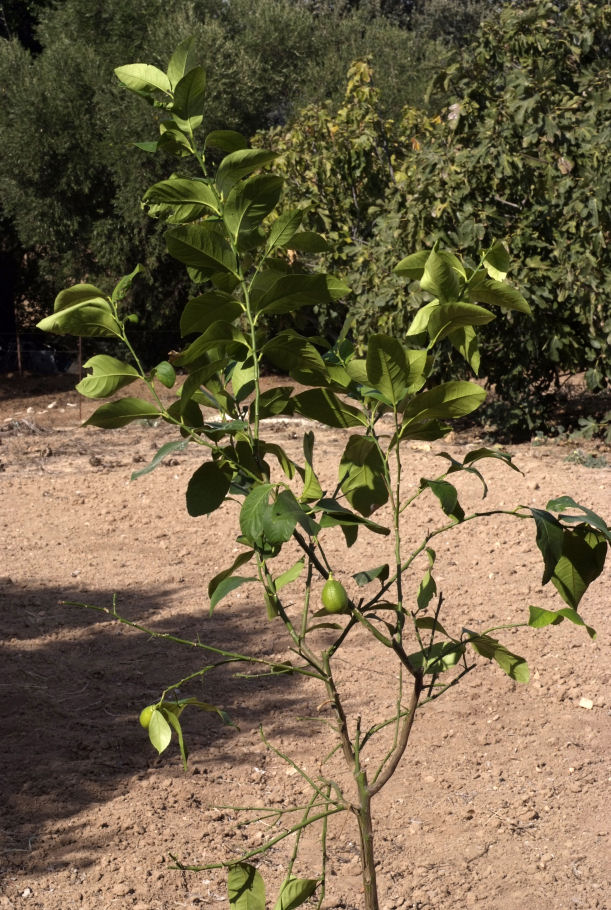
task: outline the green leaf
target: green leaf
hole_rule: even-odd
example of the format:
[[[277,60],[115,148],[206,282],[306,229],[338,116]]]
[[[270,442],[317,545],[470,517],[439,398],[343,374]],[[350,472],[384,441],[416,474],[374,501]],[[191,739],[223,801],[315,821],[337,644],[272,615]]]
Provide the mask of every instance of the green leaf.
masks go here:
[[[260,419],[264,419],[282,414],[292,414],[292,409],[291,396],[293,391],[293,387],[282,387],[269,389],[262,393],[259,400],[259,413]],[[251,421],[254,417],[254,402],[251,406]]]
[[[233,323],[243,312],[243,307],[240,301],[228,294],[221,291],[209,291],[188,301],[181,316],[180,325],[181,334],[183,337],[193,333],[203,333],[215,322]]]
[[[470,636],[468,643],[477,653],[490,660],[494,660],[505,673],[517,682],[528,683],[530,676],[530,672],[526,661],[521,657],[511,652],[495,639],[485,635],[480,636],[465,629],[464,632]]]
[[[280,493],[264,513],[263,518],[263,528],[266,539],[273,544],[284,543],[290,539],[297,524],[301,525],[309,536],[315,535],[320,528],[302,508],[291,491],[285,490]]]
[[[122,277],[118,282],[113,291],[111,299],[114,304],[118,303],[123,300],[130,289],[133,282],[136,276],[146,270],[142,265],[138,264],[131,273]]]
[[[279,216],[272,226],[269,233],[266,246],[266,254],[277,248],[285,248],[290,246],[290,243],[301,225],[303,214],[300,210],[295,211],[288,211]]]
[[[370,337],[368,345],[366,361],[367,377],[372,386],[383,394],[393,405],[397,405],[403,398],[407,390],[409,370],[405,350],[397,340],[388,336],[377,334]]]
[[[235,257],[227,239],[206,223],[179,226],[169,229],[165,235],[168,252],[175,258],[191,268],[196,269],[208,275],[225,271],[237,276],[237,265]]]
[[[463,521],[465,514],[458,501],[458,494],[456,488],[451,484],[444,480],[433,480],[421,479],[420,484],[421,489],[429,488],[438,499],[445,514],[452,518],[457,522]]]
[[[444,419],[462,417],[477,409],[486,398],[486,391],[475,383],[464,381],[450,381],[439,385],[431,389],[419,393],[410,400],[403,412],[403,422],[406,426],[416,421],[421,422],[439,418]]]
[[[467,362],[476,375],[479,373],[480,364],[481,360],[476,330],[471,326],[467,326],[452,330],[452,331],[447,335],[452,345]]]
[[[280,198],[283,182],[281,177],[269,175],[258,175],[238,184],[228,195],[223,211],[223,218],[227,228],[235,240],[239,239],[241,233],[247,233],[259,227],[261,223],[276,206]]]
[[[417,594],[417,602],[418,610],[425,611],[428,607],[431,601],[435,596],[437,592],[437,588],[435,580],[432,575],[430,570],[427,570],[419,586]],[[444,634],[448,634],[443,629],[439,626],[440,631]],[[418,626],[421,628],[425,628],[425,626]],[[422,623],[422,620],[417,621]]]
[[[248,577],[232,576],[222,580],[216,587],[214,594],[210,599],[210,615],[218,603],[234,590],[246,583],[257,581],[257,576]]]
[[[530,613],[528,625],[534,628],[541,628],[550,625],[557,625],[562,622],[565,618],[577,625],[585,627],[591,639],[595,639],[597,633],[593,628],[585,624],[583,620],[576,610],[568,607],[556,611],[552,611],[531,605],[529,608]]]
[[[495,305],[507,310],[513,310],[524,313],[528,315],[532,314],[531,308],[521,294],[514,288],[502,282],[490,279],[480,284],[469,287],[469,298],[474,301],[485,303],[491,305]]]
[[[341,489],[351,506],[363,515],[368,516],[388,501],[389,494],[386,482],[386,473],[384,459],[374,440],[365,436],[351,435],[340,461],[338,478]]]
[[[329,380],[327,368],[320,354],[311,342],[290,328],[279,333],[263,345],[262,352],[269,361],[279,369],[305,385],[327,385]]]
[[[188,71],[179,81],[174,88],[174,98],[172,106],[172,113],[183,121],[179,125],[189,126],[191,130],[197,129],[202,124],[206,77],[205,72],[201,66],[196,66]]]
[[[603,571],[608,546],[606,537],[603,532],[592,529],[588,524],[581,524],[572,529],[563,528],[562,554],[554,569],[551,580],[562,598],[570,607],[577,609],[579,603],[588,587]]]
[[[325,425],[338,428],[364,426],[368,423],[366,416],[355,408],[342,402],[331,390],[322,388],[314,388],[301,393],[292,398],[293,410],[310,419],[315,420]]]
[[[264,882],[260,874],[253,866],[246,863],[242,863],[229,867],[227,883],[229,903],[232,910],[265,910],[265,887]]]
[[[254,550],[250,549],[240,553],[229,568],[223,570],[212,578],[208,585],[208,596],[212,598],[220,584],[226,579],[232,575],[234,571],[244,565],[251,560],[254,554]]]
[[[305,469],[303,473],[303,479],[304,487],[301,496],[302,501],[306,501],[319,499],[323,494],[321,486],[314,470],[313,464],[314,444],[315,437],[313,431],[307,431],[303,437],[303,447],[305,462]]]
[[[464,270],[459,260],[451,254],[443,251],[439,252],[432,250],[428,256],[420,282],[422,289],[426,291],[442,302],[458,300],[460,292],[459,274],[464,276]]]
[[[541,585],[547,584],[552,577],[556,566],[562,555],[563,539],[564,530],[555,517],[546,511],[530,507],[536,526],[536,543],[543,557],[544,563],[544,571]]]
[[[216,174],[216,183],[220,193],[226,197],[235,184],[242,178],[250,174],[274,160],[278,156],[273,152],[261,149],[246,148],[231,152],[221,161]]]
[[[363,570],[351,576],[359,587],[365,586],[375,579],[379,579],[381,585],[389,576],[389,564],[383,564],[383,565],[367,570]]]
[[[426,263],[431,252],[427,250],[423,250],[409,255],[401,260],[394,268],[393,271],[412,280],[420,280],[423,275]]]
[[[429,348],[433,347],[438,342],[455,331],[466,327],[487,324],[495,318],[491,312],[474,304],[455,302],[447,302],[439,305],[431,311],[427,326],[430,338]]]
[[[305,563],[305,558],[301,557],[294,565],[279,576],[274,581],[276,591],[280,591],[285,586],[295,581],[299,577],[303,570]]]
[[[106,355],[95,355],[84,364],[84,369],[92,369],[92,374],[83,378],[76,386],[76,390],[85,397],[94,398],[104,398],[139,378],[139,374],[137,370],[113,357]]]
[[[318,880],[314,879],[300,879],[289,876],[282,884],[278,898],[274,906],[274,910],[295,910],[306,902],[314,893],[318,885]]]
[[[115,68],[114,72],[118,79],[131,91],[148,94],[157,91],[170,95],[172,90],[170,81],[167,75],[157,67],[148,64],[136,63]]]
[[[223,471],[214,461],[206,462],[197,469],[190,479],[187,487],[186,498],[188,514],[193,517],[210,514],[222,505],[229,490],[230,484],[230,478],[227,471]]]
[[[291,479],[295,476],[296,465],[288,456],[282,447],[276,444],[270,443],[261,443],[261,450],[264,456],[268,454],[274,455],[283,471],[288,478]]]
[[[169,81],[173,87],[181,80],[189,68],[192,60],[192,51],[194,43],[194,37],[190,36],[181,42],[171,56],[168,66],[167,73]]]
[[[328,303],[332,299],[328,289],[327,276],[322,274],[314,275],[288,274],[280,277],[261,297],[256,303],[256,313],[279,314],[291,313],[305,306],[311,306]]]
[[[54,306],[54,313],[40,321],[37,326],[40,330],[62,335],[67,334],[88,337],[122,336],[121,328],[114,315],[108,300],[97,287],[86,284],[77,284],[71,288],[61,291],[56,298]]]
[[[269,499],[272,488],[271,484],[262,484],[254,487],[245,499],[240,512],[240,528],[243,536],[254,544],[261,539],[264,529],[264,519],[269,503]]]
[[[176,373],[174,367],[167,361],[162,361],[153,369],[153,374],[162,384],[166,388],[171,389],[176,381]]]
[[[236,327],[226,322],[218,321],[211,325],[180,354],[173,357],[173,362],[176,366],[199,367],[201,359],[206,357],[208,351],[213,350],[223,354],[233,354],[237,356],[244,354],[248,344],[244,334]]]
[[[220,213],[219,201],[213,188],[205,180],[173,177],[157,183],[150,187],[143,196],[143,203],[148,204],[177,205],[192,205],[203,206],[216,214]]]
[[[608,526],[601,516],[589,509],[579,504],[571,497],[567,495],[548,501],[546,508],[554,512],[563,512],[558,516],[561,521],[573,523],[585,522],[603,533],[607,539],[611,542],[611,533]],[[563,510],[569,508],[578,509],[582,514],[577,516],[564,513]]]
[[[499,281],[503,281],[508,273],[510,265],[510,260],[508,251],[504,243],[500,241],[496,241],[490,249],[486,252],[483,262],[489,276],[493,279]]]
[[[233,130],[216,130],[207,134],[205,141],[205,148],[210,147],[217,148],[229,153],[248,148],[248,139],[242,134]]]
[[[464,644],[451,641],[441,641],[434,644],[430,647],[418,652],[409,655],[408,660],[413,669],[428,674],[439,674],[455,666],[463,655],[465,650]]]
[[[369,519],[352,512],[344,507],[334,499],[328,498],[324,498],[319,500],[315,507],[316,511],[321,510],[323,514],[320,521],[321,527],[330,527],[336,525],[347,527],[353,526],[357,527],[362,525],[366,527],[374,533],[386,536],[390,534],[390,530],[383,526],[375,523]]]
[[[171,710],[166,710],[164,715],[171,726],[174,730],[176,732],[184,770],[187,771],[188,767],[187,761],[188,757],[188,751],[185,744],[181,726],[178,715]]]
[[[161,710],[155,709],[152,713],[148,729],[149,738],[151,743],[160,755],[168,747],[171,741],[171,729],[166,718]]]
[[[155,419],[160,417],[160,411],[149,402],[138,398],[128,397],[100,406],[82,425],[89,425],[107,429],[119,428],[135,420]]]
[[[329,249],[327,242],[320,234],[310,231],[304,231],[293,234],[290,241],[290,248],[299,252],[312,253],[318,253],[327,252]]]
[[[150,463],[145,467],[132,473],[131,478],[132,481],[154,470],[167,456],[179,451],[183,451],[190,442],[190,438],[169,442],[160,447]]]
[[[447,632],[439,621],[433,617],[430,616],[426,617],[422,617],[415,619],[415,626],[420,630],[429,630],[434,632],[438,632],[449,637]]]

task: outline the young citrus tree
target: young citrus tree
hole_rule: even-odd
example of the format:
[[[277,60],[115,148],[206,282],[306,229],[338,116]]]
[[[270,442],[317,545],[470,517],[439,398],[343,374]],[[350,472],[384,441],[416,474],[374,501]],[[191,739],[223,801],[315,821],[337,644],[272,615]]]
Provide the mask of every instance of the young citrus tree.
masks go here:
[[[166,71],[141,63],[118,68],[120,82],[152,104],[160,117],[160,139],[139,147],[177,156],[177,172],[148,189],[142,201],[153,217],[167,220],[167,251],[186,266],[200,292],[185,304],[181,326],[188,345],[148,371],[128,338],[130,315],[124,299],[140,267],[121,279],[111,294],[85,283],[60,292],[53,313],[39,324],[46,331],[114,339],[128,352],[125,360],[99,353],[85,364],[92,371],[77,386],[82,395],[101,400],[136,382],[145,388],[148,397],[120,396],[96,409],[87,424],[114,429],[140,419],[164,420],[176,428],[177,440],[163,445],[143,474],[181,447],[199,446],[203,459],[187,485],[187,509],[191,516],[210,516],[227,501],[239,512],[239,552],[233,563],[208,582],[210,612],[237,587],[258,582],[269,618],[287,636],[294,658],[285,663],[188,641],[206,653],[207,663],[188,677],[190,681],[226,664],[252,662],[269,675],[297,674],[319,683],[334,717],[333,732],[353,787],[343,789],[329,776],[312,777],[287,758],[312,790],[308,804],[279,814],[293,819],[263,845],[206,866],[178,868],[229,868],[229,903],[236,908],[265,909],[265,887],[251,859],[292,834],[295,846],[275,908],[289,910],[313,899],[321,906],[326,888],[328,822],[333,815],[352,812],[358,821],[365,910],[378,908],[372,802],[391,779],[407,747],[416,712],[425,702],[439,698],[474,668],[478,656],[495,661],[512,680],[527,682],[528,665],[497,638],[497,628],[448,632],[441,621],[443,599],[434,579],[434,538],[499,512],[516,521],[533,521],[544,564],[543,584],[553,583],[565,605],[556,612],[531,606],[527,624],[536,628],[567,620],[584,626],[577,607],[588,585],[601,574],[611,534],[603,519],[566,496],[550,501],[545,509],[523,508],[465,513],[450,477],[464,471],[480,478],[480,462],[497,458],[516,471],[508,454],[482,447],[469,452],[461,463],[444,452],[445,470],[414,485],[402,453],[406,440],[438,440],[449,432],[452,420],[476,411],[486,394],[474,381],[429,383],[438,343],[446,336],[473,368],[478,366],[477,329],[494,319],[494,308],[529,315],[528,303],[506,280],[509,254],[499,242],[484,250],[476,263],[466,263],[440,248],[410,254],[395,266],[395,274],[418,283],[431,299],[417,313],[403,343],[380,333],[370,336],[365,357],[358,355],[346,329],[332,346],[288,328],[269,338],[262,327],[267,317],[333,301],[349,291],[334,275],[298,271],[292,251],[322,252],[328,247],[323,236],[301,229],[303,210],[296,209],[274,218],[283,180],[267,171],[274,152],[250,148],[244,137],[232,131],[205,132],[201,119],[206,77],[200,66],[191,66],[189,41],[176,50]],[[337,656],[358,627],[396,660],[396,708],[390,717],[379,716],[368,730],[347,714],[345,689],[337,683]],[[161,753],[175,735],[186,763],[180,716],[188,707],[217,711],[222,721],[229,721],[222,708],[191,698],[173,698],[181,679],[143,710],[140,721]],[[326,542],[330,530],[340,528],[348,548],[364,533],[380,538],[380,560],[352,577],[363,595],[353,598],[335,577]],[[350,430],[333,489],[324,489],[314,468],[315,424]],[[312,423],[303,435],[303,457],[299,462],[263,433],[266,419],[293,414]],[[401,530],[409,509],[419,509],[426,492],[437,498],[441,512],[417,547],[407,547]],[[311,825],[322,826],[321,866],[307,879],[292,875],[301,835]],[[267,361],[306,389],[298,391],[289,383],[263,391],[260,372]],[[198,177],[181,174],[181,162],[195,158],[202,172]],[[381,759],[367,764],[372,742],[382,739]],[[406,578],[420,572],[416,598],[411,599]],[[391,521],[383,525],[371,516],[383,506]],[[168,407],[160,386],[177,393]],[[317,585],[322,585],[321,603],[313,602]]]

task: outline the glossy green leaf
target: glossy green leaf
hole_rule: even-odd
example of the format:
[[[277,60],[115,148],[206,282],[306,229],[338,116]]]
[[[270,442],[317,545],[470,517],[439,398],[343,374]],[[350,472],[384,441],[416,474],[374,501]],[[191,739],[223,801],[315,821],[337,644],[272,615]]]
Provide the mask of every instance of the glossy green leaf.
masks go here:
[[[368,345],[366,361],[367,377],[372,386],[380,391],[393,405],[397,405],[405,395],[408,385],[409,370],[405,350],[399,341],[388,336],[377,334],[370,337]]]
[[[186,265],[209,275],[218,272],[228,271],[235,276],[237,267],[235,256],[227,240],[218,232],[210,229],[210,225],[204,224],[183,225],[169,229],[165,235],[168,252],[175,258]]]
[[[143,196],[143,203],[148,204],[179,205],[192,204],[204,207],[217,214],[220,212],[219,201],[214,190],[210,184],[203,180],[198,179],[173,177],[157,183],[150,187]]]
[[[288,211],[279,216],[272,226],[269,233],[266,246],[267,254],[276,248],[285,248],[289,246],[293,237],[298,230],[302,222],[303,214],[300,210],[295,211]]]
[[[504,243],[500,241],[496,241],[490,249],[486,253],[483,260],[484,266],[490,277],[494,280],[503,281],[508,273],[510,265],[510,260],[508,251]]]
[[[425,266],[430,254],[430,250],[424,250],[409,255],[403,258],[393,269],[394,272],[411,280],[420,280],[424,272]]]
[[[611,533],[607,524],[601,516],[576,502],[572,497],[566,495],[549,501],[546,508],[553,512],[560,512],[559,519],[564,522],[573,523],[577,523],[584,522],[603,533],[607,539],[611,542]],[[576,515],[567,514],[563,510],[568,508],[576,509],[582,514]]]
[[[529,625],[534,628],[542,628],[551,625],[557,625],[565,619],[569,620],[575,624],[586,628],[590,638],[595,639],[597,634],[595,630],[586,624],[576,610],[568,607],[556,611],[552,611],[531,605],[529,608],[530,613],[529,620]]]
[[[563,528],[556,518],[545,510],[530,508],[536,527],[536,543],[543,557],[544,565],[544,571],[541,585],[547,584],[552,577],[556,566],[562,554],[563,540]]]
[[[307,431],[303,437],[303,447],[305,462],[305,468],[303,474],[303,490],[301,496],[302,501],[307,501],[319,499],[324,495],[319,481],[313,468],[314,446],[315,437],[313,431]]]
[[[313,306],[317,304],[328,303],[331,299],[327,285],[326,276],[321,274],[315,275],[288,274],[280,277],[261,297],[257,302],[256,309],[258,313],[275,314],[291,313],[305,306]]]
[[[106,429],[110,429],[122,427],[135,420],[148,420],[160,418],[160,411],[148,401],[133,397],[128,397],[100,406],[83,424],[94,426]]]
[[[386,472],[384,460],[374,440],[365,436],[351,435],[340,460],[338,479],[342,491],[351,506],[362,515],[368,516],[388,501],[389,495],[386,479]]]
[[[264,529],[264,521],[272,488],[271,484],[262,484],[254,487],[245,499],[240,512],[240,528],[243,536],[254,543],[258,541],[262,536]]]
[[[262,352],[271,363],[297,381],[307,385],[327,385],[329,380],[327,368],[320,354],[311,342],[290,328],[279,333],[263,345]]]
[[[435,580],[432,575],[430,570],[427,570],[419,586],[417,594],[417,602],[418,610],[425,611],[428,607],[431,601],[437,595],[437,586]],[[443,629],[439,627],[443,634],[446,634]]]
[[[201,125],[203,118],[203,111],[206,82],[206,74],[201,66],[190,68],[174,87],[174,98],[171,111],[185,124],[189,125],[190,130],[196,129]]]
[[[292,411],[291,396],[294,388],[287,385],[266,390],[261,395],[259,401],[259,415],[261,419],[265,419],[283,414],[291,415]],[[251,411],[250,420],[254,419],[254,402],[251,406]]]
[[[599,577],[603,570],[608,547],[606,536],[601,531],[593,530],[589,525],[583,524],[570,529],[563,528],[562,553],[555,567],[551,579],[563,600],[575,610],[590,584]]]
[[[210,461],[203,464],[195,471],[188,483],[186,495],[187,511],[190,516],[195,517],[210,514],[222,505],[229,490],[230,484],[230,478],[227,472],[221,469],[216,462]]]
[[[170,441],[161,446],[149,464],[145,467],[132,473],[131,478],[132,481],[151,472],[162,463],[165,458],[177,452],[183,451],[190,442],[190,438]]]
[[[193,333],[203,333],[215,322],[233,323],[243,312],[243,306],[239,300],[221,291],[209,291],[188,301],[181,316],[180,325],[181,334],[183,337]]]
[[[355,408],[342,402],[331,390],[323,388],[310,389],[295,396],[292,400],[294,411],[310,419],[315,420],[325,425],[338,428],[365,426],[367,422],[366,416]]]
[[[118,79],[130,90],[141,93],[152,93],[156,91],[160,91],[167,95],[171,94],[172,88],[168,76],[155,66],[147,64],[135,63],[115,68],[114,72]]]
[[[305,563],[305,558],[302,558],[298,560],[287,570],[274,580],[276,591],[279,591],[287,585],[295,581],[302,573]]]
[[[315,879],[300,879],[289,876],[282,884],[278,898],[274,906],[274,910],[296,910],[301,906],[314,894],[319,882]]]
[[[464,630],[470,636],[468,643],[477,653],[490,660],[494,660],[509,677],[520,683],[528,683],[530,676],[528,665],[522,657],[511,652],[497,640],[487,635],[480,635]]]
[[[258,581],[256,576],[245,577],[235,576],[232,575],[221,580],[216,586],[214,592],[210,597],[210,615],[218,603],[233,591],[245,584]]]
[[[225,353],[245,354],[248,343],[243,333],[236,327],[226,322],[218,321],[211,325],[180,354],[173,357],[173,363],[177,366],[184,366],[191,367],[195,365],[200,366],[201,357],[206,357],[208,352],[212,350]]]
[[[486,397],[486,391],[475,383],[464,381],[450,381],[439,385],[418,394],[411,399],[403,411],[404,425],[416,421],[428,421],[432,419],[445,419],[461,417],[471,413],[479,407]]]
[[[181,42],[173,53],[168,64],[167,75],[170,82],[173,87],[179,82],[190,68],[193,57],[192,55],[195,38],[190,36]]]
[[[271,175],[258,175],[236,185],[228,196],[223,211],[223,219],[230,233],[237,240],[242,232],[249,232],[259,227],[262,222],[276,206],[280,198],[283,184],[282,178]]]
[[[290,248],[299,252],[310,253],[318,253],[327,252],[329,249],[327,242],[320,234],[310,231],[304,231],[293,234],[290,241]]]
[[[231,152],[221,161],[216,174],[216,185],[225,198],[235,184],[242,178],[250,174],[274,160],[277,155],[273,152],[261,149],[246,148]]]
[[[92,369],[92,374],[84,377],[76,386],[76,390],[85,397],[94,398],[103,398],[108,396],[139,378],[139,374],[137,370],[115,358],[108,355],[95,355],[83,364],[85,369]]]
[[[503,282],[497,281],[493,279],[489,279],[482,283],[469,288],[469,298],[474,301],[485,303],[491,305],[495,305],[507,310],[514,310],[531,316],[531,308],[522,295],[514,288]]]
[[[479,373],[481,358],[476,330],[471,326],[467,326],[456,329],[454,329],[448,333],[448,337],[451,344],[466,361],[469,364],[475,375]]]
[[[426,291],[442,302],[458,300],[460,292],[460,286],[459,276],[462,271],[464,276],[464,270],[459,260],[451,254],[444,251],[439,252],[433,249],[429,255],[424,266],[424,270],[420,282],[422,289]]]
[[[443,303],[431,310],[427,326],[430,338],[429,348],[433,346],[456,330],[470,326],[484,325],[495,319],[494,314],[487,310],[474,304],[457,302]]]
[[[242,863],[229,867],[227,884],[229,902],[231,910],[265,910],[265,887],[264,882],[260,874],[253,866],[246,863]]]
[[[149,738],[151,743],[160,755],[168,747],[171,741],[171,729],[166,718],[161,710],[155,709],[152,713],[148,729]]]
[[[229,153],[248,148],[248,139],[242,134],[233,130],[217,130],[211,132],[206,136],[205,143],[205,148],[210,147],[217,148]]]
[[[166,388],[171,389],[174,385],[176,381],[176,372],[173,366],[167,361],[162,361],[153,369],[153,374],[162,384]]]
[[[352,576],[358,586],[362,587],[367,585],[372,581],[378,579],[382,585],[389,576],[389,564],[383,564],[383,565],[370,569],[358,572]]]
[[[445,514],[452,518],[457,522],[463,521],[465,514],[458,501],[458,494],[456,488],[451,484],[444,480],[433,480],[421,479],[420,484],[421,489],[429,488],[438,499]]]
[[[448,641],[440,641],[423,650],[409,655],[408,660],[414,670],[427,674],[436,675],[455,667],[465,650],[464,644]]]
[[[55,301],[53,314],[41,320],[37,325],[40,330],[62,335],[67,334],[88,337],[106,337],[111,336],[122,337],[122,330],[113,313],[110,303],[100,290],[94,286],[86,284],[80,284],[60,292]]]
[[[112,302],[116,304],[123,300],[129,291],[134,280],[137,275],[145,271],[144,267],[142,265],[138,264],[130,274],[121,277],[114,289],[112,293]]]
[[[249,562],[252,558],[254,554],[254,550],[250,549],[242,552],[237,556],[229,568],[223,570],[212,578],[208,585],[208,596],[212,598],[220,583],[229,577],[233,575],[234,571]]]
[[[432,631],[449,637],[447,632],[438,620],[431,616],[426,616],[415,619],[414,624],[419,630]]]

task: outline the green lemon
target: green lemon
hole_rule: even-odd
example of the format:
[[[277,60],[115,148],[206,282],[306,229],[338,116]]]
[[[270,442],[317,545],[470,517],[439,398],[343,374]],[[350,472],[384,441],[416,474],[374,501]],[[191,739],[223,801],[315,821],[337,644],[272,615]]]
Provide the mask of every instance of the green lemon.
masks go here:
[[[321,598],[324,608],[329,613],[341,613],[345,611],[348,605],[348,596],[342,584],[334,579],[331,575],[323,587]]]
[[[155,705],[149,705],[142,710],[139,717],[139,721],[141,725],[144,729],[148,729],[150,724],[151,719],[156,707]]]

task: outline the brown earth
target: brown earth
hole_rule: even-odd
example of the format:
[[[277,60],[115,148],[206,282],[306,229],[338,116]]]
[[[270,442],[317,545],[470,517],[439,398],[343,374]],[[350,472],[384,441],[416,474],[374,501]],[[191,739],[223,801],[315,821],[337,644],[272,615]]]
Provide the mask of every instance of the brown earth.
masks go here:
[[[226,506],[210,520],[187,518],[184,490],[200,456],[193,446],[133,483],[129,479],[171,435],[165,427],[137,425],[116,432],[79,427],[78,397],[66,386],[6,378],[0,383],[1,606],[0,908],[151,910],[227,905],[223,872],[174,872],[171,855],[188,865],[233,859],[282,829],[287,818],[238,827],[235,806],[289,807],[309,801],[304,778],[266,747],[259,733],[313,777],[332,746],[328,707],[317,683],[291,676],[253,681],[238,676],[234,667],[184,684],[181,691],[224,706],[240,728],[222,727],[215,715],[195,711],[182,715],[191,758],[185,774],[175,745],[158,758],[136,720],[141,707],[158,699],[164,687],[203,667],[207,655],[121,627],[104,615],[59,602],[74,601],[109,607],[149,628],[264,657],[290,657],[278,624],[268,622],[255,585],[235,591],[208,617],[207,581],[238,553],[236,506]],[[433,910],[448,906],[494,910],[601,908],[610,907],[609,818],[605,791],[609,737],[609,573],[585,595],[580,612],[599,632],[596,642],[574,625],[501,633],[509,647],[528,658],[532,681],[520,686],[484,660],[461,684],[417,713],[411,744],[395,776],[373,803],[382,910]],[[557,609],[562,605],[552,590],[541,589],[541,567],[532,524],[497,516],[436,538],[436,580],[445,597],[443,622],[451,630],[485,628],[523,618],[530,603]],[[551,496],[566,493],[607,517],[611,515],[611,470],[569,461],[573,447],[550,443],[510,447],[522,475],[495,461],[485,462],[489,508],[545,504]],[[393,713],[397,667],[385,648],[356,633],[348,639],[339,680],[351,719],[361,714],[363,727]],[[362,908],[354,818],[339,814],[329,825],[329,873],[324,908]],[[386,539],[366,533],[347,551],[341,534],[329,531],[328,555],[353,593],[352,572],[387,561]],[[454,437],[439,444],[405,446],[405,471],[412,484],[439,472],[441,449],[460,459],[477,440]],[[317,469],[330,488],[346,437],[342,431],[317,428]],[[258,860],[273,905],[294,837]],[[405,520],[404,537],[415,544],[439,514],[432,501]],[[320,870],[316,838],[306,838],[294,872],[315,877]],[[280,422],[269,430],[297,459],[301,449],[301,426]],[[480,491],[475,477],[460,477],[461,502],[475,506]],[[334,756],[322,769],[349,788],[339,760]],[[413,595],[426,566],[418,562],[418,573],[406,581]],[[600,451],[589,449],[589,464],[604,464]]]

